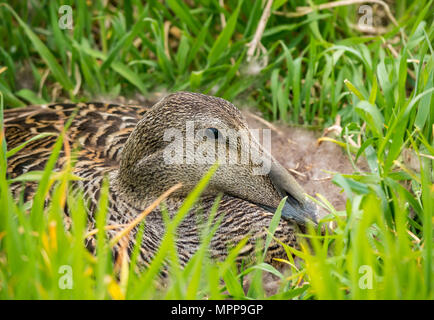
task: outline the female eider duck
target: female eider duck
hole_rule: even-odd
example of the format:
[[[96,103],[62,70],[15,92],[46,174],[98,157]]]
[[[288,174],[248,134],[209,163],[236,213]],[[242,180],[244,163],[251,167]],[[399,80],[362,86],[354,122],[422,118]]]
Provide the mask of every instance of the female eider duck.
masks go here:
[[[288,197],[282,211],[282,218],[275,232],[276,237],[290,246],[296,246],[296,226],[305,226],[307,221],[317,221],[317,207],[307,199],[301,188],[290,174],[258,143],[240,112],[234,105],[223,99],[190,92],[177,92],[167,96],[150,108],[97,103],[61,104],[6,110],[4,114],[5,133],[8,149],[16,147],[40,133],[51,132],[57,133],[30,142],[21,150],[8,159],[8,177],[14,178],[28,171],[43,170],[53,146],[67,119],[76,112],[66,135],[68,140],[78,150],[75,156],[74,174],[83,179],[76,183],[82,188],[85,198],[89,201],[88,230],[96,228],[94,214],[96,210],[101,186],[105,176],[109,176],[109,208],[107,225],[123,225],[131,222],[161,195],[176,184],[183,184],[165,200],[164,206],[172,217],[188,195],[216,160],[220,164],[202,194],[196,207],[186,216],[177,229],[177,244],[180,260],[184,266],[199,247],[201,237],[198,211],[202,211],[206,221],[217,196],[222,195],[216,216],[221,222],[210,243],[209,253],[212,258],[219,259],[226,257],[229,247],[247,236],[250,238],[242,251],[241,257],[253,257],[257,239],[265,239],[271,219],[282,198]],[[149,263],[156,252],[165,230],[161,209],[157,206],[146,218],[144,234],[141,245],[140,262],[145,265]],[[37,184],[27,183],[15,183],[10,186],[16,197],[24,196],[26,200],[31,200]],[[263,156],[262,161],[269,161],[268,170],[258,174],[258,162],[251,156],[248,161],[233,161],[221,158],[232,155],[241,157],[247,153]],[[286,255],[283,249],[278,243],[271,243],[266,260]],[[133,247],[138,226],[129,233],[129,248]],[[214,161],[195,161],[199,147],[200,160],[206,159],[206,155],[214,155]],[[56,168],[61,169],[66,157],[62,150]],[[247,140],[232,136],[240,132],[247,133]],[[113,237],[120,229],[108,230],[109,237]],[[88,244],[91,249],[95,246],[93,238]],[[182,137],[181,143],[175,144],[178,135]],[[245,141],[250,141],[248,149]],[[190,142],[189,135],[194,137]],[[178,151],[178,157],[173,155]]]

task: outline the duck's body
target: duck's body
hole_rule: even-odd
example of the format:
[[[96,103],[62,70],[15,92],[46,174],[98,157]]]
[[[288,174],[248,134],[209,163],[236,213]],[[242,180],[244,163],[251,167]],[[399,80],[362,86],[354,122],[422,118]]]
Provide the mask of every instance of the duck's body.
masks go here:
[[[65,104],[6,110],[4,117],[7,145],[10,150],[40,133],[53,132],[57,134],[32,141],[8,160],[8,177],[13,178],[29,171],[43,170],[55,142],[65,123],[74,111],[78,110],[67,133],[67,140],[77,152],[74,156],[74,174],[85,179],[74,183],[83,189],[85,197],[90,201],[88,230],[95,229],[94,212],[97,206],[100,190],[104,176],[108,176],[110,181],[108,225],[128,224],[167,189],[179,182],[184,186],[169,196],[165,203],[170,215],[174,216],[187,195],[211,165],[169,164],[163,156],[165,147],[169,144],[163,137],[164,128],[174,127],[184,131],[186,121],[194,120],[206,128],[242,128],[246,125],[238,110],[225,100],[192,93],[177,93],[167,97],[151,108],[94,103],[90,104]],[[276,163],[269,175],[253,176],[249,164],[241,166],[220,166],[200,200],[198,206],[187,215],[177,230],[177,243],[180,260],[184,265],[198,248],[200,241],[200,225],[197,212],[203,212],[202,221],[206,220],[217,195],[223,193],[216,217],[222,221],[210,244],[210,256],[218,259],[226,256],[229,246],[237,243],[249,234],[249,240],[242,252],[244,256],[252,256],[257,238],[264,239],[274,211],[263,208],[276,208],[282,195],[289,195],[291,202],[285,205],[286,215],[294,215],[296,221],[302,213],[315,219],[312,206],[301,197],[299,187]],[[144,236],[141,245],[141,262],[145,264],[151,260],[157,250],[165,229],[161,212],[158,207],[146,217]],[[289,245],[295,245],[295,223],[282,219],[274,235]],[[37,184],[27,183],[24,190],[21,183],[13,183],[11,188],[17,198],[24,191],[25,200],[31,200]],[[273,242],[268,251],[268,259],[284,255],[283,247]],[[129,247],[133,246],[136,233],[136,228],[129,235]],[[57,163],[58,170],[66,160],[63,150]],[[110,236],[117,234],[118,230],[109,231]],[[92,241],[88,244],[93,247]]]

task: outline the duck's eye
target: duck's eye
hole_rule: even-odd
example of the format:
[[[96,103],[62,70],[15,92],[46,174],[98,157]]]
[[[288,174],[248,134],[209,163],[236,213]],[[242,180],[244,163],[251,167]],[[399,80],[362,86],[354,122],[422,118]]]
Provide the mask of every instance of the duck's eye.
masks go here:
[[[218,129],[214,128],[207,128],[205,131],[206,135],[211,139],[218,140],[219,136],[219,132]]]

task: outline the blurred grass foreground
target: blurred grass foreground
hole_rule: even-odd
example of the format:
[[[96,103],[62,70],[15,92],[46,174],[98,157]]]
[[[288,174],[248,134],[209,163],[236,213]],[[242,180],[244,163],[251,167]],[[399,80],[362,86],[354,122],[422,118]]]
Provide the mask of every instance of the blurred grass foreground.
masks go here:
[[[332,138],[324,136],[323,141],[340,145],[354,166],[353,174],[334,173],[333,183],[341,187],[347,198],[345,210],[338,212],[324,196],[318,194],[316,201],[329,213],[320,224],[336,226],[324,234],[315,229],[300,237],[300,250],[285,246],[288,270],[284,272],[258,259],[254,264],[239,269],[234,262],[244,243],[234,248],[225,261],[210,261],[205,252],[214,227],[209,225],[200,249],[183,270],[177,266],[174,234],[177,220],[170,221],[158,255],[146,270],[136,270],[137,248],[132,252],[130,261],[112,261],[110,245],[102,230],[97,234],[97,254],[92,256],[84,246],[86,215],[84,200],[68,192],[69,167],[54,178],[49,174],[61,147],[61,136],[39,182],[38,194],[44,197],[51,188],[53,194],[47,206],[41,200],[28,203],[14,199],[8,187],[12,181],[6,176],[7,160],[16,150],[8,150],[1,124],[0,175],[0,299],[258,299],[267,298],[261,278],[268,273],[280,279],[279,289],[269,299],[434,299],[433,223],[434,201],[434,103],[432,98],[434,73],[433,42],[434,33],[432,1],[351,0],[345,1],[230,0],[104,1],[0,1],[0,110],[50,102],[131,99],[140,103],[156,93],[189,90],[222,97],[237,104],[256,107],[266,120],[320,129],[339,123],[338,134]],[[104,229],[107,195],[106,186],[101,193],[98,216],[99,230]],[[65,201],[71,209],[72,231],[65,231],[62,215]],[[212,171],[185,202],[184,211],[192,206]],[[162,285],[159,276],[163,259],[170,261],[168,280]],[[360,157],[366,159],[370,172],[361,172],[355,164]]]

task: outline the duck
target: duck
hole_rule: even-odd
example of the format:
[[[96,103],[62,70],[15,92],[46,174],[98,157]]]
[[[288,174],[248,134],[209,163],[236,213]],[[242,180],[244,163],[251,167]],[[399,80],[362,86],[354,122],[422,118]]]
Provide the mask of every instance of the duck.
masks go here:
[[[72,182],[82,193],[88,204],[88,230],[94,230],[96,226],[95,215],[103,181],[108,178],[109,184],[107,226],[126,225],[135,219],[162,195],[174,186],[179,186],[146,216],[143,234],[140,244],[139,264],[144,267],[150,264],[158,249],[165,231],[164,210],[173,218],[186,198],[212,166],[218,165],[196,204],[184,218],[176,230],[176,245],[181,266],[185,266],[199,248],[201,241],[201,225],[209,216],[217,198],[220,198],[214,218],[220,222],[209,244],[208,252],[211,259],[224,260],[232,246],[248,238],[236,261],[242,261],[254,257],[259,243],[264,243],[267,236],[267,229],[282,199],[286,197],[274,236],[278,241],[273,240],[267,250],[266,262],[286,256],[285,250],[278,242],[297,247],[297,233],[311,223],[316,224],[318,220],[318,207],[312,202],[289,172],[271,154],[258,140],[238,108],[224,99],[199,93],[181,91],[169,94],[150,107],[104,103],[65,103],[10,109],[4,111],[5,136],[8,149],[14,148],[41,133],[52,133],[26,143],[25,147],[8,159],[7,175],[10,180],[30,171],[43,170],[58,136],[62,131],[67,120],[73,117],[65,138],[74,148],[74,175],[81,178]],[[10,186],[14,197],[31,201],[38,184],[14,182]],[[128,251],[132,252],[138,230],[136,225],[128,235]],[[55,170],[60,170],[67,160],[68,152],[63,148],[60,153]],[[95,250],[95,239],[91,236],[87,243],[89,250]],[[114,238],[119,230],[107,228],[108,238]],[[120,249],[117,244],[113,249],[115,256]],[[204,218],[202,222],[198,218],[199,211]],[[247,161],[238,161],[244,156]]]

